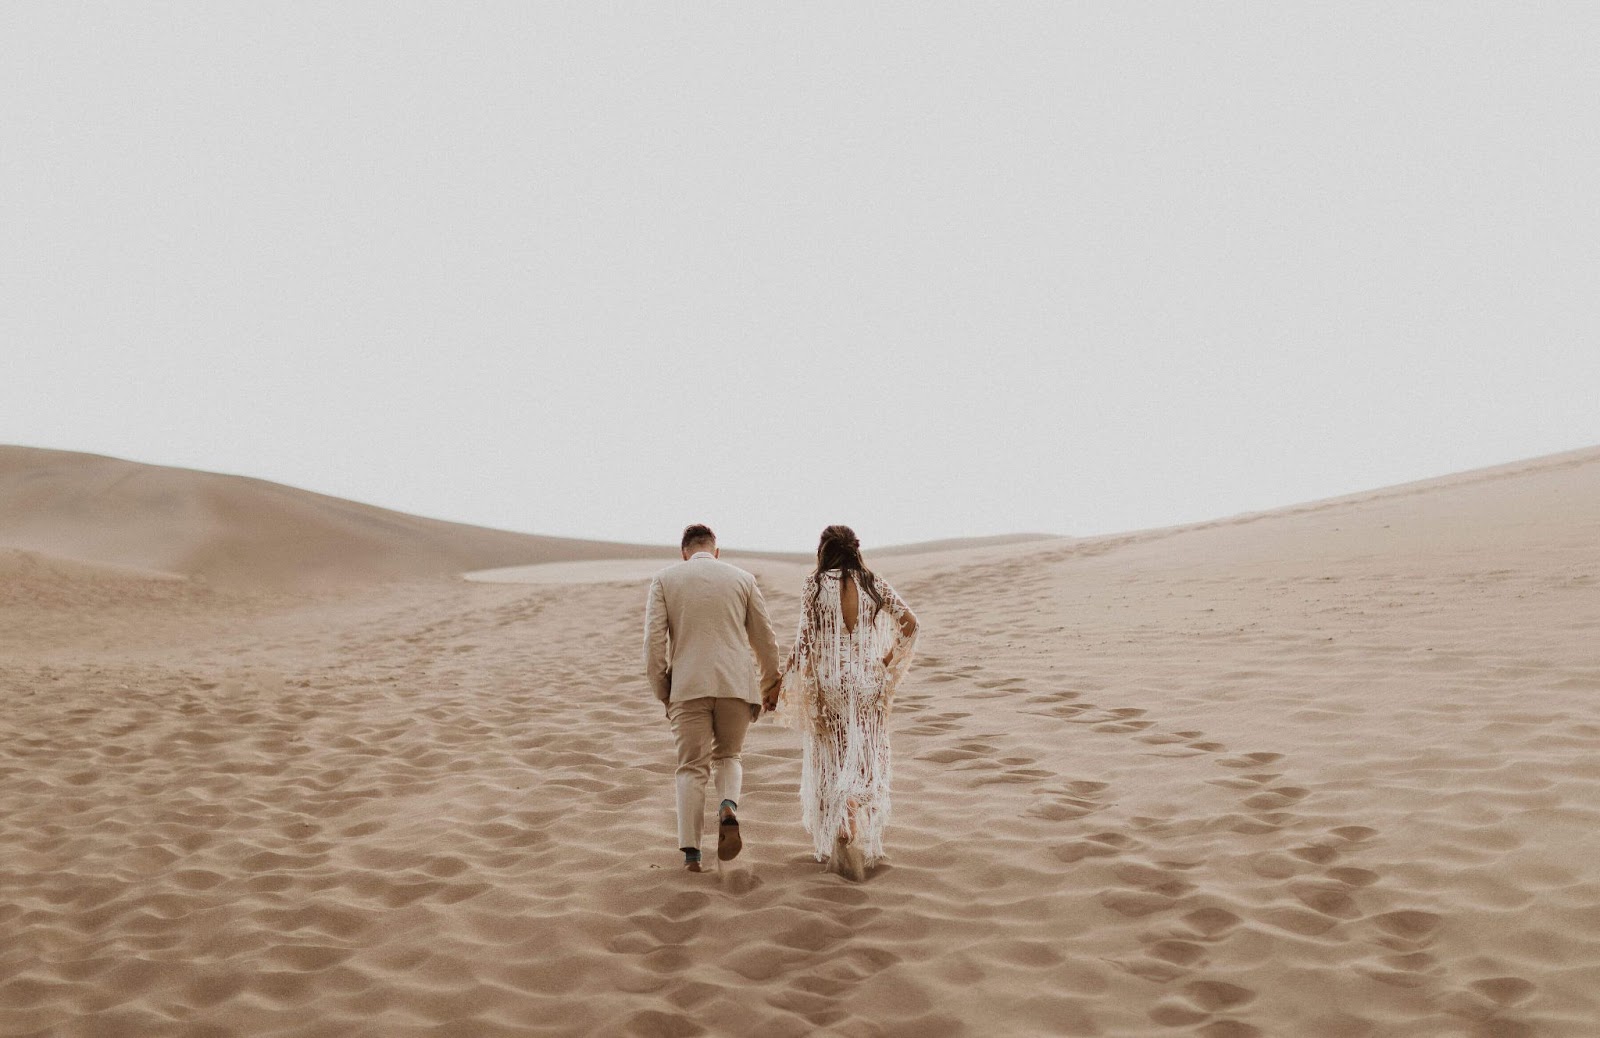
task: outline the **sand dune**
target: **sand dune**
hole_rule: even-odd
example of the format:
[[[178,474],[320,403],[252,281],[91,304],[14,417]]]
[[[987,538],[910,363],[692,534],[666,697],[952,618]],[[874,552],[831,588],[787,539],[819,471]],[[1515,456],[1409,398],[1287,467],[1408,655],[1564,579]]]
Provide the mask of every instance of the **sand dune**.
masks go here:
[[[1600,449],[1191,527],[883,556],[878,564],[924,618],[925,648],[895,711],[896,801],[887,865],[859,886],[819,872],[797,823],[798,749],[790,732],[758,725],[748,750],[744,856],[702,877],[675,868],[669,736],[638,672],[643,574],[542,584],[441,582],[270,592],[17,561],[0,609],[0,1034],[11,1036],[1060,1035],[1316,1038],[1591,1038],[1600,1025]],[[781,629],[795,623],[801,562],[754,559]]]
[[[92,563],[19,549],[0,548],[0,579],[14,585],[21,581],[48,585],[111,581],[177,580],[181,577],[160,571],[104,563]]]
[[[634,572],[622,560],[673,560],[672,547],[540,536],[429,519],[252,478],[145,464],[90,454],[0,445],[0,546],[55,558],[170,575],[195,576],[230,585],[279,587],[445,577],[483,570],[482,579],[563,582],[592,576],[567,564],[588,560],[611,560],[611,572]],[[1048,535],[1027,534],[930,542],[887,548],[884,554],[910,554],[1048,539]],[[729,559],[805,561],[804,553],[741,551],[730,545]],[[535,566],[562,567],[517,575],[492,571]]]
[[[235,584],[288,584],[452,576],[466,570],[574,559],[638,557],[659,554],[660,548],[539,536],[426,519],[251,478],[142,464],[93,455],[0,445],[0,544],[73,559],[153,570]]]

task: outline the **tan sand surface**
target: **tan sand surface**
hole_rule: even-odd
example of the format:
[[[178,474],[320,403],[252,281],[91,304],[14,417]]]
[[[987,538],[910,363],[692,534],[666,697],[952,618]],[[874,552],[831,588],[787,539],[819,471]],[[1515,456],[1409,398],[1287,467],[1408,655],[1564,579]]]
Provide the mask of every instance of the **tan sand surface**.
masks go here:
[[[546,584],[421,580],[315,591],[157,578],[98,563],[183,571],[170,553],[89,551],[36,533],[0,559],[0,1035],[21,1036],[977,1035],[1189,1036],[1208,1038],[1593,1038],[1600,1021],[1600,449],[1213,523],[1100,538],[961,546],[882,556],[880,567],[924,620],[923,650],[895,710],[896,800],[887,863],[862,885],[821,873],[798,826],[795,735],[761,723],[747,746],[744,855],[705,876],[683,873],[673,844],[670,736],[639,674],[644,572],[602,565]],[[785,642],[797,614],[801,562],[754,558]],[[0,497],[1,531],[30,526],[22,506]]]
[[[0,547],[26,549],[54,556],[203,578],[211,583],[258,587],[451,577],[466,570],[579,559],[651,556],[655,550],[642,546],[537,536],[427,519],[252,478],[151,465],[89,454],[0,445]]]

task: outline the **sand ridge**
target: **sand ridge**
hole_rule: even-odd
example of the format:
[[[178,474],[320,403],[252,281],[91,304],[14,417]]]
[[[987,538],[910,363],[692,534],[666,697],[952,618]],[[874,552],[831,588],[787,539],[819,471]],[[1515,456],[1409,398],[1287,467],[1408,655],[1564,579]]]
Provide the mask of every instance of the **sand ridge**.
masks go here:
[[[644,546],[537,536],[427,519],[257,479],[139,463],[95,455],[0,445],[0,544],[86,562],[152,570],[239,586],[289,587],[446,577],[468,570],[553,561],[651,556],[660,550]]]
[[[1600,621],[1600,451],[1590,457],[1165,532],[887,556],[878,564],[925,621],[924,651],[895,710],[896,798],[887,865],[859,886],[819,872],[797,823],[798,747],[791,732],[758,724],[747,752],[746,854],[704,877],[682,873],[672,844],[671,739],[639,673],[643,583],[400,583],[334,590],[261,592],[44,567],[0,596],[0,930],[0,1035],[1062,1035],[1345,1038],[1591,1036],[1600,1008],[1600,668],[1591,637]],[[799,563],[754,560],[785,641],[798,614]]]

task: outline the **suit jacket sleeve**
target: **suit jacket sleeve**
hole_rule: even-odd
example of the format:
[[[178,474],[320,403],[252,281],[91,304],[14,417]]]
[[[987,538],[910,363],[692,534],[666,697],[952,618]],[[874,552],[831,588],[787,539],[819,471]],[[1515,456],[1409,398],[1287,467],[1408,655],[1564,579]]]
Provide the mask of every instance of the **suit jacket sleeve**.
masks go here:
[[[653,695],[664,704],[670,700],[669,634],[664,592],[660,580],[655,578],[651,583],[646,609],[644,651],[646,673]]]
[[[760,689],[763,694],[778,684],[780,680],[778,648],[764,599],[758,586],[752,579],[746,613],[745,624],[748,638],[757,658],[760,676]]]

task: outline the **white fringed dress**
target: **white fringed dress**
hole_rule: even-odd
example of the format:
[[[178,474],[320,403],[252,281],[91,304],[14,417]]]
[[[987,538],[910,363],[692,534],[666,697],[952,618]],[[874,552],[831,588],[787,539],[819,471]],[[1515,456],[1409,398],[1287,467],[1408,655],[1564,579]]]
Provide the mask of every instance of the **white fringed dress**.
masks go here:
[[[817,861],[827,860],[854,804],[855,840],[869,868],[883,855],[883,835],[889,820],[892,767],[888,721],[894,691],[911,663],[917,634],[904,635],[901,624],[910,611],[888,583],[875,576],[874,586],[885,605],[875,612],[871,596],[857,578],[858,618],[854,630],[847,628],[842,611],[842,571],[830,570],[808,577],[803,596],[804,605],[794,648],[785,670],[776,716],[778,723],[801,731],[804,747],[801,781],[802,823],[812,837]]]

